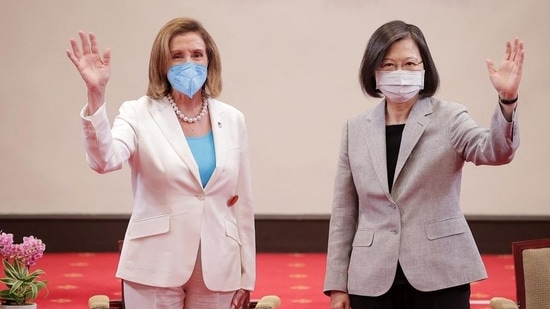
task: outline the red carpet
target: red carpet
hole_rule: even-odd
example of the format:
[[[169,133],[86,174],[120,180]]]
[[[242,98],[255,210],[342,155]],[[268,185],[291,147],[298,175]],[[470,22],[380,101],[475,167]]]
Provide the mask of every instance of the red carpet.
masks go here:
[[[48,287],[49,293],[41,292],[37,301],[39,309],[88,309],[87,301],[90,296],[97,294],[104,294],[113,299],[120,298],[120,281],[114,277],[118,257],[118,253],[49,253],[39,260],[37,266],[46,272],[44,279],[49,281]],[[325,259],[326,255],[322,253],[316,254],[258,254],[257,267],[258,278],[256,291],[252,294],[252,298],[258,299],[265,295],[276,294],[283,300],[280,309],[329,309],[329,298],[322,294],[322,288],[324,276]],[[491,297],[498,296],[515,299],[515,281],[513,267],[513,261],[511,255],[484,255],[484,259],[489,275],[489,279],[472,285],[472,309],[490,309],[488,302]]]

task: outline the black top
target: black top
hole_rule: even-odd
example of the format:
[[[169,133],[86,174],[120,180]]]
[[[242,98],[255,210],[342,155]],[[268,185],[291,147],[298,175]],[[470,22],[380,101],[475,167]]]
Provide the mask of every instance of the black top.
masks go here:
[[[391,193],[397,161],[403,132],[405,124],[399,124],[397,125],[390,125],[386,126],[386,140],[387,168],[388,184],[390,193]],[[399,262],[398,261],[396,276],[395,274],[394,284],[405,284],[407,281]]]
[[[400,146],[402,135],[405,125],[406,124],[399,124],[397,125],[390,125],[386,126],[386,140],[387,168],[388,184],[390,193],[391,193],[394,177]]]

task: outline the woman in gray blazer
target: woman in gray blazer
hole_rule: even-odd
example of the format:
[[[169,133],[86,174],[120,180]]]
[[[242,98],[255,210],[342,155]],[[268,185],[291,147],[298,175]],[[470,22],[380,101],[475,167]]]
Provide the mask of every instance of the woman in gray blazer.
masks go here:
[[[244,115],[234,107],[214,99],[221,91],[221,63],[217,48],[211,36],[198,21],[188,18],[176,18],[165,24],[158,33],[152,48],[149,66],[149,87],[146,95],[123,103],[111,128],[106,111],[105,92],[110,73],[110,48],[100,55],[95,35],[80,33],[81,47],[71,38],[71,49],[66,52],[84,80],[88,90],[88,101],[81,114],[87,158],[89,166],[100,174],[118,170],[126,163],[130,165],[134,198],[133,210],[126,233],[116,276],[124,280],[125,307],[131,309],[180,308],[217,309],[240,308],[255,286],[255,237],[251,190],[248,138]]]
[[[385,97],[378,106],[351,119],[344,125],[336,176],[328,245],[327,263],[324,290],[331,298],[331,309],[469,309],[470,283],[487,277],[482,260],[459,204],[462,169],[466,161],[478,165],[501,165],[510,163],[519,144],[519,135],[516,109],[524,55],[523,44],[517,37],[512,43],[507,42],[504,58],[498,67],[487,59],[490,80],[499,95],[489,129],[482,128],[470,117],[463,105],[438,99],[433,97],[439,85],[439,77],[424,36],[418,27],[401,21],[391,21],[378,28],[368,42],[360,69],[360,80],[364,93],[373,97]]]

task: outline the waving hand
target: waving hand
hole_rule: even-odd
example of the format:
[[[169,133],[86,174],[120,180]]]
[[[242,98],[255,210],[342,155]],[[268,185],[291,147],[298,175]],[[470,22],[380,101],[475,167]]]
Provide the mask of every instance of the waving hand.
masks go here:
[[[508,100],[516,99],[522,74],[522,70],[524,58],[524,49],[523,42],[516,37],[512,45],[508,40],[506,43],[506,50],[503,59],[498,67],[495,66],[492,60],[486,59],[490,79],[494,87],[498,93],[501,99]]]
[[[89,106],[88,110],[92,113],[104,103],[105,88],[110,77],[111,68],[110,64],[111,56],[109,47],[105,50],[102,56],[99,54],[96,36],[90,32],[88,36],[80,30],[79,34],[82,44],[82,49],[80,49],[75,39],[71,37],[70,42],[72,50],[67,49],[66,53],[79,72],[85,82],[88,89]]]

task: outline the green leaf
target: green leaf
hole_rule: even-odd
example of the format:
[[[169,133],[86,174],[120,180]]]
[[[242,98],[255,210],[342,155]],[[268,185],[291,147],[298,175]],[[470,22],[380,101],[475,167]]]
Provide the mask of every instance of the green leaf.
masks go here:
[[[46,273],[42,270],[38,269],[32,272],[29,272],[29,268],[20,260],[15,260],[11,263],[5,259],[3,261],[5,278],[0,278],[0,281],[6,285],[7,289],[0,291],[0,299],[8,302],[11,304],[23,304],[28,300],[36,299],[40,290],[46,287],[48,281],[38,281],[39,276]]]
[[[15,267],[11,264],[9,262],[6,258],[3,262],[4,270],[6,277],[11,278],[16,278],[17,276],[17,272]]]

